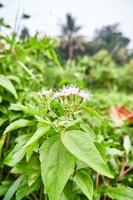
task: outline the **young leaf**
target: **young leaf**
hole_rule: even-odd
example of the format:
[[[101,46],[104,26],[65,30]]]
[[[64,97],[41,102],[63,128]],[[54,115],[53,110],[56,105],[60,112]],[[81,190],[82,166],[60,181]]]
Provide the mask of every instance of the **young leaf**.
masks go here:
[[[68,150],[71,153],[77,158],[87,164],[87,165],[101,174],[108,177],[113,178],[113,176],[110,171],[100,154],[92,140],[88,135],[88,134],[82,131],[78,130],[70,130],[72,131],[67,131],[62,134],[61,138],[64,145]]]
[[[43,143],[43,144],[40,149],[40,153],[41,169],[41,173],[43,182],[47,193],[48,193],[49,199],[50,200],[59,200],[60,195],[62,191],[70,176],[73,174],[75,162],[73,157],[64,147],[60,140],[59,136],[53,136]]]
[[[14,96],[17,100],[17,95],[14,85],[12,83],[6,76],[0,75],[0,86],[4,87],[5,89],[9,91],[13,96],[14,94]]]
[[[45,134],[47,133],[48,130],[49,132],[50,126],[46,125],[47,126],[39,127],[37,130],[30,139],[27,143],[26,146],[28,146],[35,142]]]
[[[81,171],[78,171],[74,177],[74,180],[81,190],[88,198],[90,200],[92,200],[93,196],[93,183],[91,178],[88,173],[84,170],[79,170]]]
[[[117,187],[107,187],[105,190],[106,194],[113,199],[120,200],[132,200],[133,198],[133,189],[129,187],[126,187],[121,185]]]
[[[19,119],[21,120],[17,120],[8,125],[4,132],[4,134],[5,134],[10,131],[24,127],[28,126],[32,126],[34,123],[35,122],[25,119]]]
[[[5,195],[3,200],[8,200],[12,199],[12,198],[14,194],[17,190],[20,184],[23,179],[23,177],[21,176],[16,179],[16,180],[11,186]]]

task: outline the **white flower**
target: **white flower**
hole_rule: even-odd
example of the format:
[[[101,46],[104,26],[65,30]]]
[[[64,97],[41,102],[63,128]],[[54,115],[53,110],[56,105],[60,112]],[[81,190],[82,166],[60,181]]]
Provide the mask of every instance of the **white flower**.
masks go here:
[[[65,96],[74,95],[78,95],[79,93],[79,88],[78,88],[74,85],[71,85],[67,86],[63,86],[63,88],[58,92],[57,92],[55,96],[58,97]]]
[[[90,92],[83,90],[82,89],[79,93],[79,96],[84,99],[86,100],[90,100],[91,96],[92,96]]]
[[[46,96],[50,94],[52,91],[51,89],[49,90],[43,88],[40,93],[42,96]]]
[[[86,100],[90,100],[91,96],[90,92],[84,90],[80,90],[77,86],[70,84],[72,85],[64,86],[63,87],[63,88],[57,92],[55,93],[55,97],[57,98],[60,97],[64,97],[62,96],[66,97],[71,95],[78,96],[83,99]]]
[[[56,92],[54,96],[56,98],[61,97],[62,96],[61,92]]]

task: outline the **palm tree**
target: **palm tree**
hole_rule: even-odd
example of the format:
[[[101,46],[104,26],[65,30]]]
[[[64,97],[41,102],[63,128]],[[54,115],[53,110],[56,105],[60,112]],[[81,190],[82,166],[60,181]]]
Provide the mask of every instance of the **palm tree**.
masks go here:
[[[24,40],[25,39],[30,37],[29,30],[27,27],[23,27],[23,29],[21,31],[20,35],[20,39]]]
[[[81,30],[81,26],[77,26],[76,24],[76,20],[72,15],[68,13],[67,15],[66,13],[66,20],[65,24],[62,24],[61,27],[61,34],[60,39],[61,37],[61,47],[66,50],[67,54],[67,58],[70,59],[74,58],[73,57],[74,51],[74,47],[75,49],[78,44],[78,47],[81,40],[82,42],[82,37],[80,36],[78,36],[78,32]]]

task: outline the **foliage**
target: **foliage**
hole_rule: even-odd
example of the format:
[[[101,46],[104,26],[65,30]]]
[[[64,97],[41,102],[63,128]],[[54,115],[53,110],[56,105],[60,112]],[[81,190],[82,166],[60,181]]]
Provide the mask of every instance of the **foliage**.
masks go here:
[[[97,43],[99,41],[100,46],[99,44],[100,49],[103,48],[107,49],[117,61],[121,61],[121,63],[123,58],[120,59],[120,55],[122,51],[122,49],[125,49],[126,51],[127,44],[128,46],[130,40],[127,38],[123,36],[122,32],[121,32],[118,30],[119,24],[116,24],[107,26],[101,28],[101,30],[98,30],[96,31],[96,35],[95,39]],[[124,52],[123,53],[124,55]],[[126,54],[125,55],[126,57]]]
[[[133,127],[130,121],[125,120],[121,126],[116,125],[109,115],[109,110],[111,106],[124,105],[133,111],[132,99],[132,95],[126,93],[132,90],[132,80],[131,76],[132,68],[132,61],[122,67],[118,66],[107,51],[103,50],[91,57],[87,56],[79,58],[75,61],[69,61],[62,67],[54,50],[58,45],[57,41],[51,38],[36,36],[23,40],[18,40],[15,34],[11,37],[0,36],[5,44],[0,55],[0,127],[0,195],[2,199],[7,200],[13,199],[18,200],[24,199],[75,200],[87,200],[114,199],[121,200],[125,199],[132,200],[133,189],[133,181],[132,170],[133,166],[132,135]],[[87,88],[92,90],[92,94],[84,89]]]

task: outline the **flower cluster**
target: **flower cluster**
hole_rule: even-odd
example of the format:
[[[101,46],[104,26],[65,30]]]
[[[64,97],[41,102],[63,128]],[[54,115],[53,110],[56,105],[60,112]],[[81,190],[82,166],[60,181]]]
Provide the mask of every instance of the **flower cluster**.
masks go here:
[[[78,99],[77,98],[82,100],[90,100],[92,95],[91,94],[91,93],[86,90],[80,90],[76,85],[70,84],[72,85],[63,86],[63,88],[58,91],[54,92],[53,91],[52,89],[48,90],[46,89],[42,89],[40,93],[38,94],[44,97],[50,98],[48,97],[52,96],[50,97],[55,98],[61,99],[60,98],[64,99],[65,97],[69,99],[69,97],[73,97],[74,99]],[[70,98],[71,100],[73,99],[71,98]],[[78,97],[76,98],[74,97]]]
[[[54,102],[58,100],[58,101],[64,110],[65,113],[67,113],[67,115],[78,111],[82,105],[91,99],[91,93],[85,90],[81,90],[75,85],[70,84],[72,85],[63,86],[62,89],[61,89],[57,91],[53,91],[52,89],[48,90],[43,88],[39,94],[40,97],[43,102],[48,109],[51,110],[50,106],[52,105],[51,102]]]
[[[89,92],[85,90],[80,90],[77,86],[73,85],[69,85],[67,86],[63,86],[63,88],[57,92],[55,93],[55,97],[57,98],[61,97],[76,96],[77,96],[84,100],[90,100],[91,96],[90,92]]]

